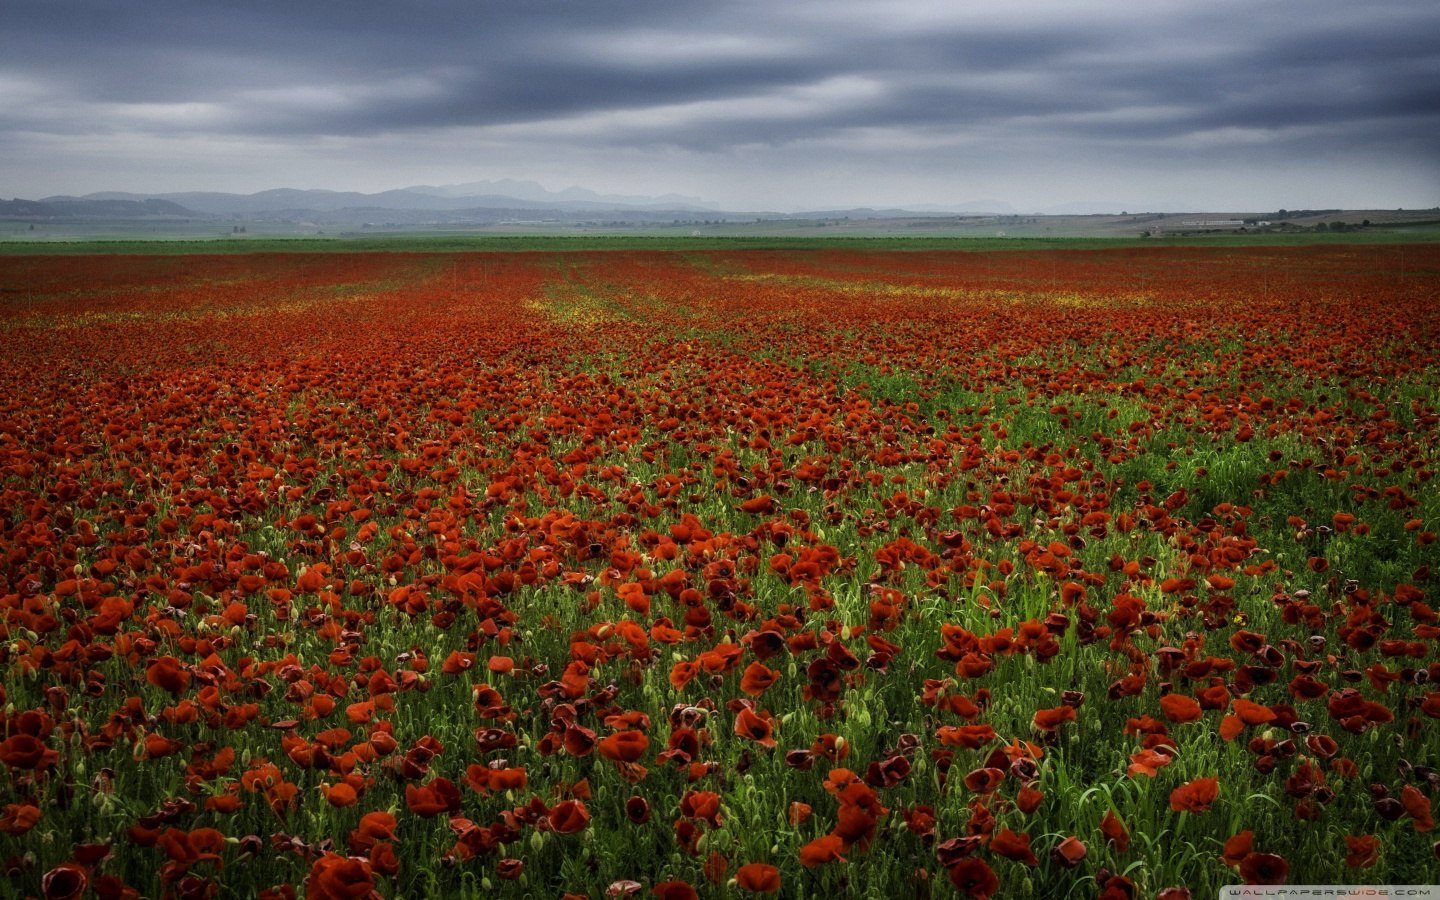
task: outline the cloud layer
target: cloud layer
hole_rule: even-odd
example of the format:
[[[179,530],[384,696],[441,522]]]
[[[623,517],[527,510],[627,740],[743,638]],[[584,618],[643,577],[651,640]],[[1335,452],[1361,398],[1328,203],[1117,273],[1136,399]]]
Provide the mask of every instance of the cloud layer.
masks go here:
[[[700,194],[732,207],[787,208],[853,204],[954,203],[994,197],[1024,208],[1098,198],[1144,209],[1170,204],[1260,210],[1282,206],[1430,206],[1440,200],[1440,9],[1411,2],[1009,2],[666,2],[150,3],[10,1],[0,34],[0,191],[21,196],[96,190],[257,189],[280,186],[375,190],[408,184],[513,177],[620,192]]]

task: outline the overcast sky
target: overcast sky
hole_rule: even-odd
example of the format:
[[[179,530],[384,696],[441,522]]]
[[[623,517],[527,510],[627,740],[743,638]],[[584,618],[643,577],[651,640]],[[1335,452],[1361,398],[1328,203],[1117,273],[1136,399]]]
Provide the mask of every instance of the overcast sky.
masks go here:
[[[373,2],[366,0],[182,0],[5,0],[0,6],[0,195],[30,198],[97,191],[259,190],[280,187],[371,191],[509,177],[630,195],[677,193],[749,210],[1002,201],[1024,211],[1099,200],[1097,210],[1430,207],[1440,202],[1440,4],[1430,0],[1192,0],[1018,2],[1014,0],[766,0],[759,2],[660,0]]]

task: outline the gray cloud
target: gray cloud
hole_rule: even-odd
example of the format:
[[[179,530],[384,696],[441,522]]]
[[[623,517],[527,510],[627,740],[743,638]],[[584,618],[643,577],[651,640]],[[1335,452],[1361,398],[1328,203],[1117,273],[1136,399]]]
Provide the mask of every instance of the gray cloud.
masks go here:
[[[0,151],[8,160],[0,191],[21,195],[115,187],[257,189],[305,178],[347,178],[294,185],[371,189],[447,178],[540,177],[607,190],[705,192],[730,206],[773,197],[775,206],[857,202],[963,201],[925,188],[939,174],[962,167],[974,177],[947,190],[1011,196],[1021,204],[1083,199],[1093,187],[1123,184],[1129,206],[1167,194],[1176,181],[1232,207],[1274,180],[1258,168],[1284,166],[1313,180],[1313,196],[1288,199],[1289,206],[1355,204],[1367,190],[1379,205],[1440,203],[1440,55],[1440,8],[1397,0],[1366,3],[1114,2],[1105,4],[897,2],[696,3],[692,2],[149,3],[11,1],[0,15]],[[831,187],[795,176],[804,171],[835,174]]]

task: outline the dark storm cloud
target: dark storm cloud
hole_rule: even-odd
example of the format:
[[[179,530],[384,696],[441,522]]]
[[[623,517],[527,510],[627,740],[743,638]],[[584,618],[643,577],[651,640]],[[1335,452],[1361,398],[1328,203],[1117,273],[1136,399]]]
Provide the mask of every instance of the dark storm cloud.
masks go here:
[[[522,160],[537,145],[554,154],[605,148],[645,153],[671,148],[711,155],[800,144],[857,158],[870,146],[902,149],[924,165],[923,154],[1054,152],[1075,160],[1205,152],[1213,161],[1327,148],[1329,154],[1398,147],[1418,161],[1440,158],[1440,58],[1431,36],[1440,32],[1440,6],[1402,2],[1035,3],[862,2],[727,3],[655,2],[555,3],[186,2],[133,4],[104,0],[57,3],[11,0],[0,15],[0,148],[50,153],[79,137],[127,136],[152,151],[163,140],[262,141],[276,154],[324,140],[365,141],[407,135],[436,148],[453,134]]]

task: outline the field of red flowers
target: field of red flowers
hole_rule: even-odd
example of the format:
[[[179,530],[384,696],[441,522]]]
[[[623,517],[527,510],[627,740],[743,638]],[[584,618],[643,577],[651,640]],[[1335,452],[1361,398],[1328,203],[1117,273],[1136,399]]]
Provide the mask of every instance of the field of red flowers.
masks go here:
[[[1434,802],[1440,798],[1440,489],[1440,248],[1335,247],[916,253],[854,250],[0,257],[0,895],[64,897],[431,897],[957,896],[1210,897],[1224,883],[1440,883]]]

